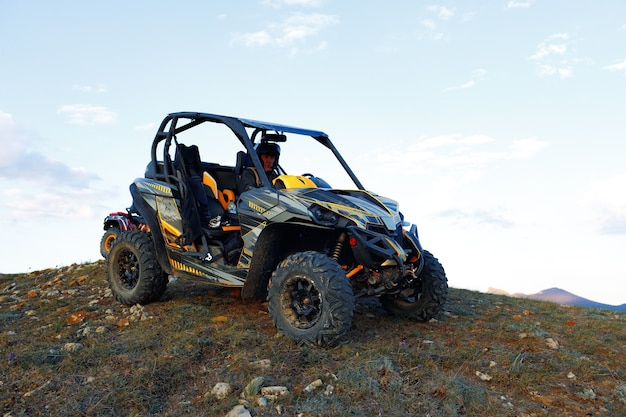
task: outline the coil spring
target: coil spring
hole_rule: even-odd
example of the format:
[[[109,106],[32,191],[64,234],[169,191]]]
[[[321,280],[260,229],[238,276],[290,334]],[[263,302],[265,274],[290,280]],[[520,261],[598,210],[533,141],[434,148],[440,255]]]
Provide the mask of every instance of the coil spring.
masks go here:
[[[346,237],[346,233],[342,232],[339,237],[337,242],[335,246],[331,258],[338,262],[340,257],[344,242],[345,242]]]

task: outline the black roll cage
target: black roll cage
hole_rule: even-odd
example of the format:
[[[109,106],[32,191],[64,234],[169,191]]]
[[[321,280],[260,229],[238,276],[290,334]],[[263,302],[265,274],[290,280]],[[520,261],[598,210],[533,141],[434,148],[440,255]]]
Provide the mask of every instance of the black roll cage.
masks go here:
[[[254,149],[254,145],[245,128],[253,128],[263,130],[271,130],[283,133],[294,133],[311,137],[327,148],[330,149],[359,190],[364,190],[364,187],[330,140],[327,134],[323,132],[278,124],[206,113],[190,112],[169,113],[161,123],[152,144],[151,151],[151,163],[149,167],[152,178],[162,179],[170,183],[173,173],[173,169],[169,151],[171,144],[178,134],[206,122],[220,123],[226,125],[235,135],[246,150],[259,175],[262,186],[267,186],[271,184],[263,169],[262,164]],[[159,173],[159,160],[157,156],[157,146],[165,140],[163,152],[163,172]],[[188,120],[188,123],[180,124],[180,120]]]

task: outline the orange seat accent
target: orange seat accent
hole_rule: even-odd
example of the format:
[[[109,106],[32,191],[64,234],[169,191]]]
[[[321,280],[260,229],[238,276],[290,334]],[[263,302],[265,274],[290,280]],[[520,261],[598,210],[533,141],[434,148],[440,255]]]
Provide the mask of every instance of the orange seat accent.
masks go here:
[[[222,190],[219,189],[217,182],[206,170],[203,174],[203,184],[209,187],[213,193],[213,197],[216,198],[223,208],[227,211],[230,201],[234,202],[235,198],[235,194],[233,190],[226,189]]]

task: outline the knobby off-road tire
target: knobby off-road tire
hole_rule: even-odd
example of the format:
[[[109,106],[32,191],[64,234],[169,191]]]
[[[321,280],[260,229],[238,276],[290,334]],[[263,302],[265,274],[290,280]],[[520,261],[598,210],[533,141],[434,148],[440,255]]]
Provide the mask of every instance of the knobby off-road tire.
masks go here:
[[[107,259],[107,280],[114,296],[120,302],[126,305],[145,304],[159,299],[165,291],[168,281],[168,275],[162,271],[158,262],[153,242],[150,234],[142,231],[127,231],[119,234],[115,240]]]
[[[442,311],[447,299],[448,289],[447,280],[444,269],[438,260],[428,250],[421,253],[424,258],[424,266],[422,271],[418,278],[412,282],[412,286],[408,288],[413,290],[411,297],[401,297],[396,294],[386,294],[381,296],[381,303],[384,308],[396,316],[412,320],[425,321],[429,320]],[[406,288],[403,292],[407,292]]]
[[[101,239],[100,246],[100,252],[103,258],[107,258],[113,244],[118,235],[119,235],[120,231],[117,227],[112,227],[107,229]]]
[[[272,275],[268,288],[268,305],[269,313],[279,332],[291,338],[299,345],[314,345],[330,347],[340,343],[347,335],[351,326],[354,312],[355,302],[352,286],[337,262],[318,252],[307,251],[290,255],[282,261]]]

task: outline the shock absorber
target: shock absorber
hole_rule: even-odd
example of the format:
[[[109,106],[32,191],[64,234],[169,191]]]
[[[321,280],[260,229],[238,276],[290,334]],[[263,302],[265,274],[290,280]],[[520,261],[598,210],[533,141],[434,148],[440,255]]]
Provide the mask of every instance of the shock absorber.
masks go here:
[[[345,242],[346,238],[346,234],[347,233],[343,232],[339,235],[339,237],[335,246],[331,258],[338,262],[339,262],[339,257],[340,257],[344,242]]]

